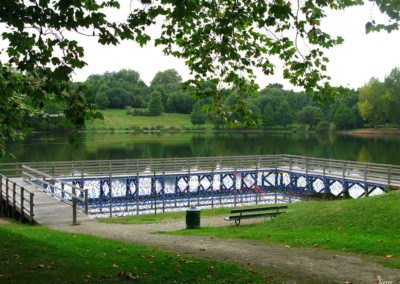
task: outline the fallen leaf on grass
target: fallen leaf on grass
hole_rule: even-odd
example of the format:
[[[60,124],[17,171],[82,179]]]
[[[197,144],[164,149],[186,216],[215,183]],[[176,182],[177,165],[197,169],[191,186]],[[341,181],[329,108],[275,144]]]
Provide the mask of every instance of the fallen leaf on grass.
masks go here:
[[[116,264],[112,264],[112,267],[118,267],[118,265]]]
[[[182,271],[178,269],[176,269],[174,270],[178,273],[181,273]]]
[[[209,266],[208,267],[209,270],[213,270],[214,268],[215,267],[211,265]]]
[[[347,237],[349,235],[346,233],[344,233],[343,236]]]
[[[383,242],[383,240],[377,240],[377,242]]]
[[[200,251],[206,251],[208,249],[206,248],[200,248]]]
[[[119,274],[119,276],[124,276],[124,272],[122,271],[120,271]]]
[[[156,257],[153,255],[149,255],[144,258],[151,259]]]
[[[91,275],[87,275],[86,274],[85,279],[91,279]]]
[[[41,264],[36,267],[38,268],[44,268],[45,266],[46,265]]]
[[[286,245],[285,248],[290,248],[290,246],[288,245]]]
[[[392,255],[387,255],[386,258],[392,258]]]
[[[72,238],[76,238],[77,236],[76,235],[72,235]]]
[[[126,278],[130,280],[138,280],[142,278],[136,273],[133,274],[128,272],[127,274],[126,272]]]
[[[141,252],[137,253],[137,256],[143,255],[140,253]]]
[[[157,270],[155,269],[153,269],[152,272],[157,272]]]

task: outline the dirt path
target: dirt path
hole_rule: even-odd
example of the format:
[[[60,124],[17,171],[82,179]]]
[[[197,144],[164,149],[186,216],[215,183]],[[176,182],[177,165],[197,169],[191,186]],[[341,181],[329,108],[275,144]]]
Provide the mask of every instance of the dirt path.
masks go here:
[[[155,231],[172,231],[185,228],[184,220],[175,222],[157,224],[139,225],[112,224],[93,222],[85,223],[78,226],[61,225],[52,227],[55,229],[68,232],[83,233],[143,245],[154,246],[184,254],[188,254],[199,257],[216,259],[221,261],[232,262],[254,269],[267,275],[284,275],[285,278],[302,283],[343,283],[348,280],[354,283],[379,283],[378,277],[383,281],[392,281],[393,284],[400,283],[400,269],[391,269],[372,262],[368,258],[357,255],[339,253],[332,251],[313,248],[287,248],[281,245],[249,240],[212,238],[199,236],[189,236],[148,234]],[[227,225],[220,216],[215,218],[202,218],[202,226],[216,226]]]

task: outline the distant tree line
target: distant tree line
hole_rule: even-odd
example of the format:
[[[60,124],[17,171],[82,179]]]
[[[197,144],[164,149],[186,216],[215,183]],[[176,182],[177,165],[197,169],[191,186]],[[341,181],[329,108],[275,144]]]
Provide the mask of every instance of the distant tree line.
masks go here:
[[[359,90],[347,89],[343,96],[337,96],[330,102],[324,105],[319,104],[304,92],[296,92],[292,90],[284,90],[282,84],[270,84],[260,91],[258,96],[244,96],[245,106],[259,117],[259,128],[281,127],[286,128],[295,123],[303,125],[304,129],[310,129],[322,132],[335,129],[350,129],[363,127],[366,122],[372,126],[388,124],[395,124],[400,125],[400,69],[396,68],[382,82],[377,79],[373,78]],[[99,75],[90,75],[86,81],[74,84],[75,89],[85,87],[91,95],[86,98],[89,102],[96,104],[99,109],[113,108],[118,109],[127,109],[127,115],[146,115],[157,116],[162,114],[163,112],[189,114],[193,125],[202,125],[208,120],[214,123],[216,127],[232,127],[240,119],[233,111],[226,121],[220,121],[214,112],[205,112],[207,105],[211,104],[211,99],[195,99],[188,91],[181,88],[182,78],[175,69],[157,72],[149,86],[142,81],[138,72],[124,69],[117,72],[109,72]],[[225,111],[229,112],[238,102],[241,98],[235,89],[224,89],[219,99]],[[56,116],[45,119],[32,121],[36,129],[65,129],[69,125],[64,125],[61,118]],[[55,103],[49,105],[48,113],[55,113],[63,107]],[[207,83],[203,85],[203,92],[214,92],[215,86],[211,83]]]

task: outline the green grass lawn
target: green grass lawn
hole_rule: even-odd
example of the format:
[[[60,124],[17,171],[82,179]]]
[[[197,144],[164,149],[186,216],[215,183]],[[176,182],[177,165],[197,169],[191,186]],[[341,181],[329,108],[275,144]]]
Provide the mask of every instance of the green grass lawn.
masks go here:
[[[171,222],[184,219],[186,213],[184,210],[179,212],[168,212],[160,214],[149,214],[135,215],[123,217],[110,218],[100,219],[99,222],[106,223],[111,223],[134,224],[141,224],[162,223]],[[210,217],[223,216],[227,216],[233,208],[221,207],[222,208],[210,209],[201,209],[201,217]],[[258,206],[248,206],[244,208],[264,207],[266,205],[262,205]]]
[[[245,269],[237,265],[195,258],[152,248],[80,234],[58,232],[41,226],[32,226],[15,223],[0,225],[0,282],[5,283],[78,283],[85,282],[89,283],[103,281],[108,283],[130,281],[135,280],[141,283],[164,283],[168,282],[189,283],[207,282],[212,283],[247,283],[251,282],[265,283],[264,276]]]
[[[169,129],[173,128],[177,129],[192,128],[196,128],[191,123],[189,114],[164,113],[160,116],[138,116],[126,115],[127,109],[108,109],[101,111],[104,116],[104,121],[97,119],[92,122],[87,120],[86,125],[87,130],[131,130],[147,128],[147,129],[156,128]],[[201,126],[202,129],[212,129],[213,125],[209,123]]]
[[[353,252],[381,256],[381,261],[387,265],[400,268],[400,191],[395,191],[384,195],[359,199],[318,202],[305,202],[290,205],[287,213],[258,224],[234,226],[201,228],[194,230],[182,230],[171,233],[173,234],[200,235],[229,238],[253,239],[278,242],[293,246],[324,248],[348,252]]]

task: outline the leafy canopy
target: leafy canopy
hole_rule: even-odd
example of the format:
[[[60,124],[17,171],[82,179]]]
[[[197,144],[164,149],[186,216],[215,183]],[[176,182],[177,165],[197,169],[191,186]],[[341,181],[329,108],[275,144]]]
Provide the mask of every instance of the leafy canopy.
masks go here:
[[[19,129],[24,117],[42,115],[46,104],[53,99],[65,106],[60,114],[65,116],[66,122],[79,126],[83,125],[84,120],[101,116],[86,99],[87,93],[86,88],[72,89],[69,82],[73,71],[84,66],[84,49],[75,39],[75,35],[96,36],[100,44],[117,44],[123,39],[133,40],[143,45],[153,40],[148,29],[158,24],[161,28],[160,35],[153,38],[156,45],[163,46],[165,53],[184,59],[194,78],[186,83],[186,87],[201,97],[213,97],[212,107],[224,119],[231,113],[242,116],[247,124],[257,121],[251,111],[246,108],[242,99],[243,95],[256,93],[258,89],[253,69],[260,68],[266,75],[275,73],[275,58],[283,62],[283,74],[293,85],[301,87],[317,101],[324,102],[342,90],[330,86],[328,76],[324,73],[328,60],[322,51],[340,44],[344,40],[329,35],[319,27],[327,9],[342,9],[348,6],[362,4],[363,0],[320,0],[316,1],[264,0],[184,0],[140,0],[138,8],[132,10],[128,18],[119,22],[110,21],[105,14],[106,9],[120,9],[119,2],[114,0],[85,0],[81,1],[67,0],[16,0],[2,2],[0,6],[0,22],[6,26],[1,36],[7,43],[5,51],[9,59],[6,63],[0,61],[0,82],[9,94],[0,98],[1,105],[20,99],[24,106],[18,103],[11,103],[8,107],[13,109],[1,113],[2,128],[1,143],[17,137],[13,134]],[[394,23],[382,26],[371,23],[366,26],[368,31],[385,29],[389,31],[398,28],[399,15],[397,1],[373,0]],[[239,96],[236,104],[226,112],[218,91],[225,85],[235,87]],[[210,83],[215,86],[215,92],[206,92],[202,85]],[[17,83],[8,84],[6,79],[14,76],[20,78]],[[304,42],[309,46],[303,49],[299,46],[298,42]]]

